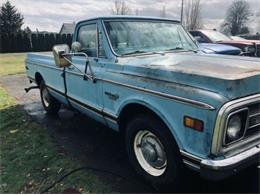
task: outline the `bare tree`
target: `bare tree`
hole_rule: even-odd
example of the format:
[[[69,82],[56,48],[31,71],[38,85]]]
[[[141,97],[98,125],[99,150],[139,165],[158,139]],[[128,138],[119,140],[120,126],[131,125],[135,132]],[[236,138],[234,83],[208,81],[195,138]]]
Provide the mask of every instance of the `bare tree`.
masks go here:
[[[260,33],[260,8],[256,13],[255,15],[257,24],[256,29],[257,32]]]
[[[260,33],[260,19],[256,30],[258,33]]]
[[[140,11],[138,10],[140,9],[135,9],[135,15],[138,16]]]
[[[202,27],[203,26],[201,16],[201,7],[200,0],[186,0],[184,6],[184,14],[183,23],[184,27],[188,30],[194,30]]]
[[[240,34],[242,29],[245,29],[247,23],[249,19],[252,14],[249,3],[243,0],[235,0],[229,8],[226,15],[226,18],[223,24],[222,25],[223,31],[224,31],[232,35],[235,35]]]
[[[166,8],[164,4],[160,13],[160,17],[165,18],[166,18]]]
[[[114,3],[114,4],[111,10],[113,15],[127,15],[131,14],[131,10],[129,6],[126,2],[125,0],[115,0]]]

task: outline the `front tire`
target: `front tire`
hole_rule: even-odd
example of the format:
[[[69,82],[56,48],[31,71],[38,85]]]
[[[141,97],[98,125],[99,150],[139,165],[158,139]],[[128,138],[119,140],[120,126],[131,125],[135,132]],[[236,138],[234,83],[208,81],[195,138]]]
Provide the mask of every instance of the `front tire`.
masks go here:
[[[126,129],[125,138],[126,149],[130,162],[137,173],[150,183],[158,187],[163,187],[169,185],[173,185],[177,187],[181,179],[181,175],[182,165],[180,156],[177,145],[174,140],[169,130],[163,122],[157,118],[153,116],[140,115],[131,120],[128,124]]]
[[[60,102],[57,101],[49,92],[44,82],[42,81],[40,84],[40,91],[41,101],[44,108],[47,113],[48,114],[52,115],[57,114],[60,109],[61,105]]]

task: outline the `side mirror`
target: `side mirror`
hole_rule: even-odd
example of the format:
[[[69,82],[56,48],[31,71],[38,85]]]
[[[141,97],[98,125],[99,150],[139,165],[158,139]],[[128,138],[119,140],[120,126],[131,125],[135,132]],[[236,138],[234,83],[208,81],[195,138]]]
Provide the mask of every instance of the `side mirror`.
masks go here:
[[[73,42],[71,48],[72,48],[72,52],[74,53],[78,53],[82,51],[82,46],[80,42]]]
[[[69,46],[65,44],[61,45],[55,45],[53,48],[53,53],[56,66],[60,67],[58,68],[69,67],[71,65],[69,61],[64,58],[64,55],[69,54],[70,50]]]

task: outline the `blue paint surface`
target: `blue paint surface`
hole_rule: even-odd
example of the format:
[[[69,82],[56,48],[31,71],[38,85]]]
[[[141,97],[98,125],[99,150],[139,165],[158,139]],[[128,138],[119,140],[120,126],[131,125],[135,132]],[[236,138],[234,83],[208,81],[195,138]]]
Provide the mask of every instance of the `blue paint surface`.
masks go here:
[[[146,107],[153,111],[165,122],[178,144],[179,148],[192,154],[207,159],[211,149],[213,132],[215,125],[216,117],[220,108],[226,103],[232,100],[259,93],[260,89],[259,83],[260,79],[260,59],[255,58],[239,57],[216,55],[207,55],[202,53],[186,52],[146,55],[140,55],[125,57],[118,57],[114,55],[107,38],[103,24],[103,20],[125,19],[113,17],[111,18],[97,18],[92,20],[80,22],[76,28],[74,40],[75,42],[78,28],[92,22],[96,23],[100,32],[100,43],[106,54],[106,58],[90,58],[88,59],[97,81],[84,80],[82,73],[76,69],[70,68],[56,68],[52,53],[40,54],[28,53],[26,63],[29,68],[27,75],[31,78],[35,78],[36,73],[41,74],[47,86],[53,88],[50,91],[54,96],[65,104],[69,101],[71,106],[117,131],[120,131],[117,121],[124,107],[131,104],[138,104]],[[127,86],[133,86],[139,89],[149,90],[178,97],[200,102],[210,105],[215,108],[214,110],[205,109],[173,99],[135,89]],[[184,127],[183,122],[183,116],[188,116],[202,120],[204,123],[204,131],[200,132]],[[83,73],[85,71],[86,61],[85,57],[73,57],[72,60]],[[65,75],[66,88],[64,83],[63,72]],[[124,18],[130,21],[131,17]],[[150,18],[138,18],[145,20]]]

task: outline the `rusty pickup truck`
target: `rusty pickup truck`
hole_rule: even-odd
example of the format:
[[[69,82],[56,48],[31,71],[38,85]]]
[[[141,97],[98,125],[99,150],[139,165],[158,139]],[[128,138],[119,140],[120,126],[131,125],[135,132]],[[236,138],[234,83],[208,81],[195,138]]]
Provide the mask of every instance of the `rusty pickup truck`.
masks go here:
[[[204,177],[211,179],[221,179],[248,167],[259,164],[260,140],[260,59],[255,58],[219,55],[208,55],[200,52],[196,43],[178,21],[160,18],[115,16],[95,18],[79,22],[76,27],[72,46],[64,45],[55,45],[52,53],[39,54],[35,53],[28,54],[26,61],[27,75],[31,82],[35,82],[40,89],[42,104],[48,114],[57,114],[62,104],[77,110],[118,132],[122,135],[130,162],[138,174],[155,185],[176,184],[180,179],[185,166],[199,172]]]

